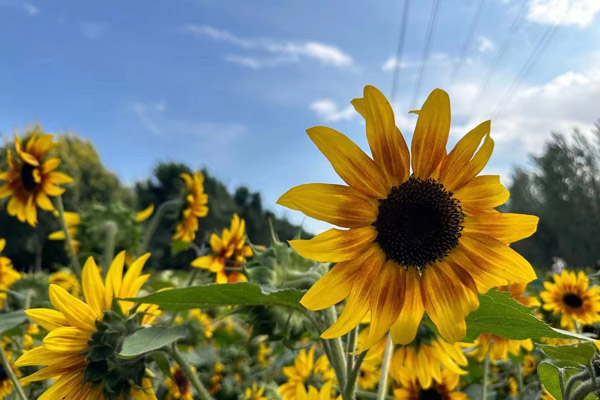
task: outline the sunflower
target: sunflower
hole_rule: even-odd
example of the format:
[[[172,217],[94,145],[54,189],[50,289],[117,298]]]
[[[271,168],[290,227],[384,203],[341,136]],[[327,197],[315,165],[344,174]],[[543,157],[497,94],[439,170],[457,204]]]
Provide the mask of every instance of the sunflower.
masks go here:
[[[289,380],[280,386],[278,390],[284,400],[296,400],[297,392],[300,385],[303,389],[305,384],[310,383],[314,384],[318,382],[324,384],[333,380],[335,375],[325,355],[320,356],[316,361],[314,360],[315,354],[315,348],[313,345],[307,353],[305,349],[300,350],[299,354],[294,361],[294,365],[283,367],[282,371]]]
[[[507,360],[509,354],[516,356],[519,355],[522,349],[529,352],[533,350],[533,343],[531,339],[519,340],[506,339],[493,334],[483,333],[475,340],[473,349],[467,354],[481,362],[482,362],[489,353],[490,360],[494,362],[501,360]]]
[[[289,244],[303,256],[319,261],[338,263],[305,294],[300,303],[310,310],[321,310],[349,298],[338,321],[321,334],[323,338],[338,337],[350,331],[370,312],[371,322],[367,348],[376,343],[390,328],[396,343],[406,344],[412,342],[425,310],[447,342],[460,341],[466,334],[465,317],[479,306],[478,293],[509,282],[529,282],[537,277],[531,265],[508,245],[530,235],[536,230],[538,218],[527,215],[500,213],[493,208],[505,203],[509,195],[497,176],[477,176],[491,156],[493,141],[490,137],[490,121],[482,123],[464,136],[448,155],[446,149],[450,126],[450,102],[446,92],[436,88],[429,96],[420,110],[411,146],[412,160],[402,135],[396,127],[392,108],[384,96],[374,87],[366,86],[363,97],[352,102],[357,111],[366,119],[366,131],[373,158],[368,156],[346,136],[330,128],[316,127],[307,130],[308,135],[331,163],[338,174],[348,185],[320,184],[304,184],[293,188],[279,198],[278,203],[307,215],[348,229],[330,229],[309,240],[293,240]]]
[[[55,171],[61,161],[59,158],[46,158],[46,154],[58,144],[53,142],[53,136],[49,134],[42,134],[37,127],[30,135],[23,149],[21,140],[15,132],[15,158],[8,149],[7,159],[10,170],[0,173],[0,179],[8,182],[0,187],[0,198],[11,196],[7,206],[8,215],[15,216],[22,222],[26,222],[32,226],[37,224],[37,206],[46,211],[54,211],[54,207],[49,197],[61,195],[66,190],[55,185],[73,182],[72,178],[62,173]]]
[[[332,382],[325,382],[320,390],[310,384],[306,389],[303,385],[297,385],[296,398],[298,400],[340,400],[342,399],[341,395],[336,398],[332,395]]]
[[[600,296],[597,286],[589,287],[589,281],[583,271],[576,273],[564,270],[559,274],[552,275],[554,283],[550,282],[544,282],[545,291],[541,292],[540,295],[544,303],[543,308],[552,312],[556,315],[560,314],[560,323],[562,327],[573,330],[574,322],[581,324],[590,324],[600,321]]]
[[[57,285],[61,287],[75,297],[79,297],[80,291],[81,290],[79,282],[76,276],[69,271],[65,269],[51,274],[49,277],[49,283]]]
[[[236,268],[241,270],[247,258],[253,255],[250,246],[246,245],[245,220],[234,214],[229,229],[224,228],[221,237],[213,233],[210,238],[211,247],[214,254],[197,258],[190,264],[196,268],[202,268],[216,273],[216,283],[225,283],[232,282],[247,281],[246,277],[243,273],[235,271],[231,272],[226,272],[226,268]]]
[[[168,392],[165,398],[167,400],[193,400],[194,398],[191,388],[191,383],[185,373],[178,367],[171,367],[171,371],[172,379],[169,377],[165,380],[165,384],[168,389]],[[192,366],[192,370],[195,374],[196,369]]]
[[[180,175],[188,192],[186,198],[187,206],[183,211],[183,219],[176,227],[176,231],[172,240],[179,240],[187,242],[192,242],[195,238],[196,231],[198,230],[198,219],[206,216],[209,210],[207,206],[208,196],[204,192],[204,176],[199,170],[192,175],[185,173]]]
[[[358,388],[365,390],[372,390],[377,384],[379,380],[380,375],[379,364],[371,360],[365,360],[361,365],[358,377],[357,378],[357,384]]]
[[[78,231],[78,227],[81,223],[81,218],[79,214],[75,212],[65,212],[64,215],[66,225],[72,240],[72,244],[76,253],[79,253],[80,246],[80,242],[75,239]],[[48,240],[65,240],[66,238],[64,230],[63,229],[53,232],[48,235]],[[55,214],[58,218],[59,214],[55,210]]]
[[[21,278],[21,274],[17,271],[13,269],[12,261],[6,257],[0,256],[0,307],[2,307],[4,302],[7,297],[6,291],[10,288],[13,283]],[[0,253],[4,250],[6,243],[6,239],[0,239]]]
[[[421,387],[427,388],[431,386],[432,382],[441,383],[443,378],[443,371],[448,370],[457,375],[467,374],[462,368],[468,365],[468,361],[462,351],[464,345],[459,343],[450,344],[440,337],[439,337],[423,324],[419,328],[418,334],[415,341],[408,345],[400,346],[394,353],[392,360],[392,374],[399,381],[399,375],[413,375]]]
[[[245,399],[248,400],[267,400],[267,399],[264,395],[264,387],[258,387],[258,383],[254,382],[251,387],[247,387],[245,391]]]
[[[104,283],[94,260],[91,256],[84,265],[82,279],[85,302],[73,296],[59,285],[50,285],[49,290],[50,301],[56,309],[30,309],[25,311],[30,318],[49,331],[41,345],[23,354],[15,363],[17,367],[41,365],[46,367],[22,379],[23,384],[51,378],[55,381],[38,399],[42,400],[60,398],[65,400],[86,398],[98,400],[109,399],[114,400],[130,398],[147,400],[156,399],[145,364],[145,358],[121,359],[116,355],[119,350],[114,345],[138,328],[137,324],[131,324],[134,303],[115,299],[134,297],[149,277],[140,273],[150,253],[137,258],[124,275],[125,251],[116,256],[107,273]],[[157,306],[142,305],[136,308],[141,325],[151,324],[156,317]]]
[[[528,307],[536,307],[540,306],[540,302],[536,297],[530,296],[524,296],[527,287],[527,283],[511,283],[513,284],[499,286],[496,288],[500,291],[510,292],[511,297],[520,303]]]
[[[440,383],[435,383],[429,387],[425,387],[421,386],[417,377],[408,373],[399,376],[400,389],[394,389],[394,400],[467,400],[467,394],[454,390],[459,382],[459,375],[453,373],[445,369],[442,373],[442,379]]]
[[[531,354],[527,354],[524,358],[522,364],[522,373],[524,377],[526,377],[530,375],[535,372],[536,372],[537,368],[537,361],[535,357]]]

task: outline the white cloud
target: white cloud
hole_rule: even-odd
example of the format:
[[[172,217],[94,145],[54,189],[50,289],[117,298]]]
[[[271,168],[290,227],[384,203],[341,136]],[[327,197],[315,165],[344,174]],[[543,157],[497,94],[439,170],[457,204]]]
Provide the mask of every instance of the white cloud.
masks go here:
[[[479,36],[476,38],[477,44],[477,48],[480,53],[486,53],[495,49],[496,47],[495,43],[490,39],[484,36]]]
[[[251,56],[227,56],[226,60],[251,68],[256,69],[268,66],[274,66],[283,63],[295,63],[309,59],[315,60],[325,65],[339,67],[350,66],[353,62],[352,57],[337,47],[313,41],[301,42],[284,42],[266,38],[246,38],[237,36],[231,32],[204,25],[189,24],[185,29],[196,36],[207,37],[216,41],[226,42],[245,50],[253,51],[258,54]]]
[[[351,105],[341,110],[335,102],[329,99],[322,99],[314,102],[310,104],[310,109],[321,119],[326,122],[333,122],[341,120],[348,120],[352,118],[356,115],[356,111],[354,109]]]
[[[577,25],[581,27],[586,27],[592,23],[596,14],[600,11],[600,0],[529,0],[527,20],[544,24],[553,24],[559,22],[560,25]]]
[[[0,0],[0,6],[6,6],[19,8],[23,11],[30,16],[34,16],[40,13],[40,9],[32,3],[26,1],[14,0]]]
[[[389,72],[394,70],[395,69],[404,69],[414,67],[418,64],[415,62],[411,62],[398,60],[396,57],[389,57],[382,66],[382,70],[385,72]]]
[[[97,22],[85,21],[79,23],[79,28],[81,33],[84,38],[91,40],[95,40],[99,39],[104,36],[108,28],[108,24],[103,22]]]

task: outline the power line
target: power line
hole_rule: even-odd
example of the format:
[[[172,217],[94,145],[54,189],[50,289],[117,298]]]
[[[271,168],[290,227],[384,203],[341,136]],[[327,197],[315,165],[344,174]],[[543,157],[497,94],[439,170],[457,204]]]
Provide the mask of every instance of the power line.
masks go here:
[[[565,10],[559,19],[552,25],[548,27],[538,42],[536,46],[517,75],[511,86],[497,107],[492,118],[496,118],[500,113],[506,104],[511,98],[514,93],[521,85],[521,80],[526,77],[537,62],[539,58],[555,34],[562,20],[568,11],[571,3],[569,1]]]
[[[409,9],[410,0],[404,0],[404,6],[403,8],[400,29],[398,44],[396,51],[396,56],[394,62],[394,67],[393,72],[391,94],[390,98],[392,105],[395,99],[398,85],[399,75],[399,71],[401,67],[403,49],[404,45]]]
[[[419,93],[423,75],[424,68],[429,56],[431,45],[432,38],[437,19],[438,10],[439,8],[440,0],[434,0],[434,2],[431,13],[427,30],[425,44],[419,68],[418,73],[416,84],[413,93],[411,101],[412,108],[414,108]]]
[[[529,0],[524,0],[518,14],[513,21],[504,39],[498,52],[497,53],[493,63],[488,70],[484,79],[479,87],[479,89],[474,101],[473,101],[469,115],[471,116],[475,108],[480,102],[482,96],[498,66],[504,57],[509,44],[513,37],[524,20],[524,13]]]
[[[464,60],[467,51],[471,43],[475,29],[483,8],[484,0],[479,0],[477,7],[474,14],[467,32],[467,36],[460,50],[458,63],[456,63],[451,74],[450,82],[453,83],[455,80]]]

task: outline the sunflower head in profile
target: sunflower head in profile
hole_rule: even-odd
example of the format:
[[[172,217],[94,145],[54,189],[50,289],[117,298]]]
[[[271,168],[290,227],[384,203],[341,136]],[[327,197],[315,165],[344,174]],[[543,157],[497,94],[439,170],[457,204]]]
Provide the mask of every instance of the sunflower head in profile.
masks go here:
[[[431,385],[427,387],[422,386],[414,375],[410,373],[400,375],[398,381],[400,388],[394,390],[394,400],[467,400],[467,394],[456,390],[459,380],[459,375],[453,373],[445,369],[442,373],[442,378],[440,382],[435,382]]]
[[[334,379],[335,375],[334,371],[330,366],[327,358],[324,354],[315,360],[315,348],[313,345],[308,352],[304,349],[300,350],[292,366],[284,366],[282,370],[288,381],[280,386],[278,390],[283,400],[297,400],[297,395],[300,385],[303,390],[305,385],[319,386],[327,384]]]
[[[483,333],[475,340],[473,349],[467,354],[481,362],[489,355],[490,360],[494,362],[502,360],[507,361],[509,354],[515,356],[520,355],[522,349],[527,352],[532,351],[534,346],[531,339],[517,340],[507,339],[493,334]]]
[[[212,272],[216,273],[216,283],[230,283],[234,282],[247,281],[246,276],[242,273],[234,270],[242,268],[248,258],[253,255],[252,250],[246,243],[245,220],[234,214],[231,223],[230,228],[223,229],[222,236],[213,233],[210,238],[210,243],[213,255],[203,256],[196,259],[191,263],[192,267],[206,269]]]
[[[37,223],[37,207],[47,211],[54,211],[54,207],[49,197],[61,195],[66,190],[56,185],[73,182],[70,177],[62,173],[55,171],[61,162],[60,158],[48,158],[47,153],[58,144],[53,141],[53,135],[41,133],[40,128],[36,127],[29,135],[24,146],[21,139],[15,132],[15,150],[14,155],[8,149],[7,158],[9,167],[8,171],[0,173],[0,180],[8,181],[0,187],[0,198],[11,196],[6,208],[9,215],[17,217],[21,222],[25,222],[34,227]]]
[[[418,382],[421,387],[429,387],[434,383],[441,383],[443,379],[443,370],[447,370],[457,375],[462,375],[468,373],[461,368],[467,366],[468,362],[462,351],[464,344],[458,343],[450,344],[440,337],[430,328],[426,324],[422,323],[419,327],[417,335],[414,341],[410,344],[398,347],[395,351],[392,360],[392,366],[391,373],[397,381],[400,381],[400,376],[408,374],[414,377]]]
[[[49,279],[49,283],[60,286],[68,292],[75,297],[79,297],[81,289],[79,282],[77,278],[73,273],[66,269],[50,274]]]
[[[323,339],[337,337],[348,332],[370,313],[369,339],[364,343],[365,348],[372,346],[390,329],[396,343],[406,344],[412,342],[425,311],[448,342],[460,341],[466,334],[465,317],[479,306],[478,295],[494,286],[532,281],[536,276],[530,264],[508,245],[529,236],[536,230],[538,217],[517,214],[499,213],[494,209],[508,199],[509,193],[500,182],[499,176],[479,174],[490,158],[494,144],[490,136],[490,121],[483,122],[465,135],[448,154],[446,150],[450,127],[450,101],[446,92],[436,88],[429,96],[419,111],[410,151],[396,125],[392,108],[382,93],[372,86],[365,86],[363,98],[353,100],[352,104],[366,120],[366,132],[372,158],[366,154],[346,136],[328,127],[315,127],[307,130],[310,138],[327,158],[346,185],[328,184],[305,184],[293,188],[278,199],[279,204],[346,229],[330,229],[309,240],[294,240],[289,243],[302,256],[323,262],[338,263],[306,293],[300,302],[308,309],[321,310],[347,299],[344,310],[337,321],[322,334]]]
[[[600,321],[600,296],[597,286],[589,287],[589,283],[588,279],[582,270],[577,273],[563,270],[560,275],[557,274],[553,275],[553,282],[544,282],[545,291],[541,292],[540,295],[544,303],[542,307],[546,310],[551,311],[556,315],[560,315],[560,323],[562,327],[569,329],[573,329],[575,322],[582,325],[590,325],[596,322]]]
[[[194,398],[192,391],[192,387],[190,381],[184,372],[178,367],[171,367],[171,374],[172,378],[168,377],[165,381],[165,384],[168,389],[168,392],[165,398],[167,400],[193,400]],[[196,369],[192,365],[192,372],[196,374]]]
[[[191,175],[184,172],[180,175],[187,191],[186,200],[187,204],[183,211],[182,220],[177,224],[175,233],[172,240],[180,240],[186,242],[192,242],[195,238],[196,232],[198,229],[198,219],[207,216],[209,210],[207,205],[208,201],[208,196],[204,191],[204,176],[199,170]]]
[[[22,379],[23,384],[52,378],[54,382],[38,399],[45,400],[61,398],[69,399],[120,400],[130,399],[147,400],[156,399],[146,367],[145,355],[125,360],[117,356],[122,339],[144,325],[152,323],[158,313],[157,306],[142,305],[134,309],[134,303],[116,299],[135,297],[148,278],[148,274],[142,274],[142,269],[150,254],[144,255],[134,261],[124,275],[125,252],[121,252],[112,263],[103,282],[98,267],[91,256],[83,267],[82,282],[84,302],[57,285],[50,285],[49,290],[50,301],[55,309],[30,309],[25,312],[35,322],[49,331],[40,346],[26,352],[14,363],[18,367],[43,365],[42,369]]]

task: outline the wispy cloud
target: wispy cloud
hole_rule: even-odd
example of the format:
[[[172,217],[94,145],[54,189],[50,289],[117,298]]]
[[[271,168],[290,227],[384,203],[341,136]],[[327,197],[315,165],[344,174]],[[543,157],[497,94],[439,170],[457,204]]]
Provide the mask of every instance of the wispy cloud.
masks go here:
[[[384,63],[382,66],[382,69],[384,72],[388,72],[392,71],[396,69],[402,69],[415,67],[418,64],[415,62],[411,62],[403,60],[403,61],[398,60],[396,57],[389,57]]]
[[[486,53],[491,51],[495,49],[496,47],[495,43],[490,39],[484,36],[480,35],[481,36],[477,36],[476,40],[477,44],[477,50],[481,53]]]
[[[341,109],[339,107],[335,102],[329,99],[322,99],[314,102],[310,104],[310,109],[322,120],[326,122],[333,122],[341,120],[348,120],[352,118],[356,115],[356,112],[350,104],[348,107]]]
[[[287,63],[296,63],[306,60],[314,60],[326,65],[338,67],[343,67],[353,65],[352,57],[340,49],[334,46],[314,41],[296,42],[289,41],[285,42],[267,38],[248,38],[239,36],[231,32],[204,25],[190,24],[185,27],[187,31],[197,36],[228,43],[244,50],[253,51],[252,55],[248,56],[232,55],[227,56],[225,60],[247,67],[255,69]]]
[[[586,27],[592,23],[597,13],[600,12],[600,1],[596,0],[529,0],[527,18],[529,21],[547,24],[553,24],[558,22],[561,25],[577,25],[581,27]]]
[[[103,22],[84,21],[79,23],[79,28],[81,33],[84,38],[91,40],[95,40],[99,39],[104,36],[108,28],[108,24]]]
[[[18,8],[20,9],[30,16],[35,16],[40,13],[40,9],[36,6],[28,1],[12,0],[0,0],[0,6],[8,6]]]

